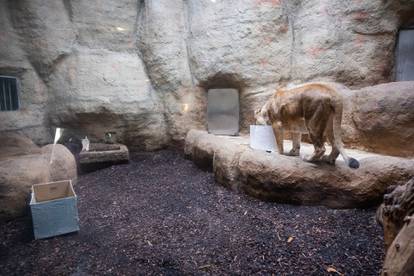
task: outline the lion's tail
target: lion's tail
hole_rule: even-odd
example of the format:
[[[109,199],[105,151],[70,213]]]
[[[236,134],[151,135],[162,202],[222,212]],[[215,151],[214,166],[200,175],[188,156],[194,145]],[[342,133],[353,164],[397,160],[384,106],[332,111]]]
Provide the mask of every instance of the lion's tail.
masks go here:
[[[333,120],[333,131],[335,147],[336,147],[349,167],[355,169],[359,168],[360,165],[358,161],[354,158],[348,156],[345,152],[342,141],[342,131],[341,127],[343,108],[342,101],[337,99],[335,104],[334,109],[335,110]]]

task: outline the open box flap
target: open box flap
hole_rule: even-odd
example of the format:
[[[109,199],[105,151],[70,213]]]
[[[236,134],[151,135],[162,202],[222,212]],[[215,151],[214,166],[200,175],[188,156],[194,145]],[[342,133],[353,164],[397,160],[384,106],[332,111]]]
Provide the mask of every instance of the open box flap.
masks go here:
[[[32,185],[32,193],[31,200],[30,204],[35,204],[60,199],[71,197],[76,197],[71,180],[65,180],[61,181],[53,182]]]

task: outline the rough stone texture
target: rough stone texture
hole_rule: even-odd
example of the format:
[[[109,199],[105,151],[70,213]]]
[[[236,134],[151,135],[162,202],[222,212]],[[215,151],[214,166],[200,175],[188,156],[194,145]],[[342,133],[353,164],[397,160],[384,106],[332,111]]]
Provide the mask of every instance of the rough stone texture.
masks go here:
[[[106,132],[115,132],[118,142],[132,145],[132,147],[150,150],[163,146],[167,142],[166,131],[166,126],[163,113],[163,106],[151,85],[142,62],[136,53],[116,52],[101,49],[93,50],[82,48],[58,66],[49,83],[50,89],[53,93],[55,103],[50,115],[53,123],[83,134],[96,141],[103,140]],[[69,90],[62,90],[61,87],[67,87]]]
[[[389,185],[401,184],[414,175],[414,160],[373,154],[352,150],[347,150],[348,154],[359,160],[361,167],[356,170],[348,168],[342,160],[338,159],[335,166],[307,163],[296,157],[282,156],[276,153],[270,153],[249,149],[247,137],[233,137],[215,136],[203,131],[192,130],[188,134],[186,140],[186,154],[200,167],[213,170],[217,182],[237,190],[242,190],[253,196],[264,199],[287,203],[315,205],[315,204],[324,205],[334,208],[348,208],[372,206],[379,203]],[[309,153],[313,150],[311,145],[303,144],[301,150],[302,154]]]
[[[34,184],[60,180],[71,179],[75,180],[77,175],[76,164],[74,157],[67,148],[61,145],[56,145],[54,151],[54,156],[51,165],[50,162],[52,145],[47,145],[41,149],[28,139],[23,137],[16,137],[16,135],[3,135],[0,146],[0,220],[15,218],[24,214],[26,210],[31,187]],[[16,145],[11,148],[10,145]]]
[[[239,166],[244,182],[241,188],[251,195],[279,202],[302,204],[320,204],[335,208],[364,207],[375,205],[379,202],[388,184],[403,182],[414,173],[413,167],[414,161],[382,156],[377,156],[362,158],[358,158],[362,165],[357,171],[349,168],[342,162],[338,161],[335,167],[316,165],[304,162],[298,158],[293,158],[272,154],[259,154],[253,150],[246,150],[239,159]]]
[[[391,244],[401,230],[405,223],[409,222],[410,216],[414,214],[414,178],[405,184],[400,186],[394,186],[389,188],[391,191],[384,196],[384,203],[378,208],[377,213],[377,221],[383,226],[384,232],[384,242],[387,250]]]
[[[8,5],[10,14],[9,15],[13,24],[14,29],[19,36],[22,47],[29,61],[43,80],[47,81],[49,74],[54,70],[54,66],[60,62],[67,56],[71,54],[73,46],[75,42],[76,34],[73,28],[63,1],[24,0],[19,0],[15,1],[9,1]]]
[[[84,47],[92,49],[104,49],[116,52],[135,52],[136,44],[137,16],[139,9],[139,1],[135,0],[120,0],[115,3],[110,0],[91,0],[89,1],[79,0],[73,1],[64,1],[74,27],[78,31],[77,43]]]
[[[383,276],[392,275],[412,275],[414,271],[414,220],[412,216],[411,219],[406,222],[391,245],[386,255],[383,268],[381,275]]]
[[[414,115],[414,82],[397,82],[368,87],[356,91],[352,91],[350,98],[351,102],[351,108],[347,112],[350,116],[352,121],[351,125],[354,131],[350,136],[345,135],[345,139],[350,140],[350,144],[363,148],[369,151],[400,156],[414,156]]]
[[[48,166],[50,176],[49,181],[69,180],[67,179],[73,180],[73,184],[76,184],[77,170],[76,161],[72,153],[64,146],[60,144],[53,145],[51,144],[45,146],[41,148],[43,157],[48,160]],[[52,157],[52,148],[54,152]]]
[[[118,144],[119,148],[118,149],[110,150],[96,150],[84,151],[80,152],[79,157],[80,164],[100,163],[101,162],[128,162],[129,160],[129,152],[126,146],[124,145]],[[95,145],[92,142],[91,146]]]
[[[188,131],[193,128],[204,128],[205,120],[206,100],[205,91],[195,85],[190,66],[188,39],[188,13],[185,1],[180,0],[176,1],[162,0],[150,0],[141,3],[138,21],[138,34],[140,38],[138,42],[138,46],[149,74],[150,79],[157,90],[161,91],[165,108],[165,118],[169,126],[168,132],[173,141],[182,141]]]
[[[59,0],[55,1],[27,0],[0,1],[0,21],[2,28],[0,35],[0,74],[18,76],[22,85],[20,111],[0,114],[0,131],[21,132],[39,144],[51,143],[50,127],[62,126],[72,128],[73,133],[89,134],[94,140],[101,140],[103,131],[117,131],[120,142],[132,149],[158,149],[173,141],[181,144],[189,128],[205,129],[205,115],[206,89],[216,87],[233,87],[240,90],[242,132],[246,130],[252,119],[252,112],[280,85],[315,80],[336,81],[352,87],[362,87],[392,80],[395,38],[399,27],[409,23],[414,7],[413,1],[310,1],[258,0],[228,1],[192,0],[188,1],[122,0],[115,3],[109,0]],[[401,154],[397,149],[391,154]]]
[[[43,144],[48,142],[51,138],[47,129],[48,124],[45,116],[46,112],[48,95],[46,87],[44,83],[37,73],[35,69],[27,58],[24,50],[22,49],[24,45],[10,20],[11,16],[8,10],[6,1],[0,1],[0,24],[2,27],[0,31],[0,75],[16,76],[19,80],[21,88],[19,92],[20,107],[20,111],[0,112],[0,132],[5,133],[16,132],[30,137],[37,143]]]
[[[36,145],[28,138],[24,136],[10,133],[5,133],[0,136],[0,146],[2,150],[0,156],[0,160],[3,159],[10,158],[14,156],[26,155],[37,154],[41,153],[41,149]]]

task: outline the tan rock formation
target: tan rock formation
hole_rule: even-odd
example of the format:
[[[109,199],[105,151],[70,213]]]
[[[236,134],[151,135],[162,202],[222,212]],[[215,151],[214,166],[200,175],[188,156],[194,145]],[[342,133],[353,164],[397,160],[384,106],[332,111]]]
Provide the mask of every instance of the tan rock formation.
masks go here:
[[[355,157],[362,164],[358,170],[349,169],[339,157],[335,166],[307,163],[296,157],[292,157],[250,149],[247,137],[235,137],[215,136],[204,131],[191,130],[188,134],[186,140],[186,154],[200,167],[214,171],[216,181],[225,186],[244,191],[253,196],[264,199],[280,202],[313,205],[324,205],[334,208],[347,208],[373,206],[379,203],[388,186],[395,184],[401,184],[414,175],[414,160],[374,154],[352,150],[347,150],[350,156]],[[312,145],[302,144],[302,154],[309,153],[313,150]],[[291,147],[290,143],[286,143],[286,148]]]
[[[59,144],[55,146],[52,162],[50,164],[52,145],[48,145],[42,148],[37,147],[30,139],[21,136],[11,135],[3,135],[0,141],[0,220],[15,218],[24,214],[26,210],[32,184],[43,183],[53,181],[70,179],[75,180],[77,176],[77,172],[76,163],[74,157],[67,148]]]

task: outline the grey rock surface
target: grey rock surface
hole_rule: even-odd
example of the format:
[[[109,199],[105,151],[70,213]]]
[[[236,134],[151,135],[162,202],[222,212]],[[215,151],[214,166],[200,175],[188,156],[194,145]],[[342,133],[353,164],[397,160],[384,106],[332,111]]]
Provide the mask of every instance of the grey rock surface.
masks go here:
[[[0,74],[18,76],[22,85],[20,98],[22,107],[20,111],[0,115],[0,131],[24,133],[39,144],[51,143],[53,127],[68,127],[75,133],[88,134],[92,140],[101,141],[105,131],[116,131],[120,142],[132,149],[153,150],[174,143],[182,145],[188,129],[206,129],[206,90],[210,88],[237,88],[240,92],[241,130],[246,131],[253,118],[253,111],[279,86],[317,80],[338,82],[355,89],[393,80],[395,39],[399,28],[409,23],[414,7],[413,1],[318,1],[252,0],[234,1],[191,0],[187,1],[123,0],[114,2],[109,0],[40,1],[39,0],[0,1],[0,21],[3,25],[0,37]]]
[[[164,145],[167,141],[166,126],[163,113],[164,109],[162,102],[153,88],[140,58],[135,52],[114,52],[109,50],[99,49],[79,48],[76,52],[59,65],[51,76],[49,83],[49,90],[52,91],[54,104],[49,115],[54,125],[59,125],[85,135],[98,141],[103,139],[106,132],[116,132],[116,136],[119,142],[130,145],[132,149],[136,148],[148,150],[156,149]]]

